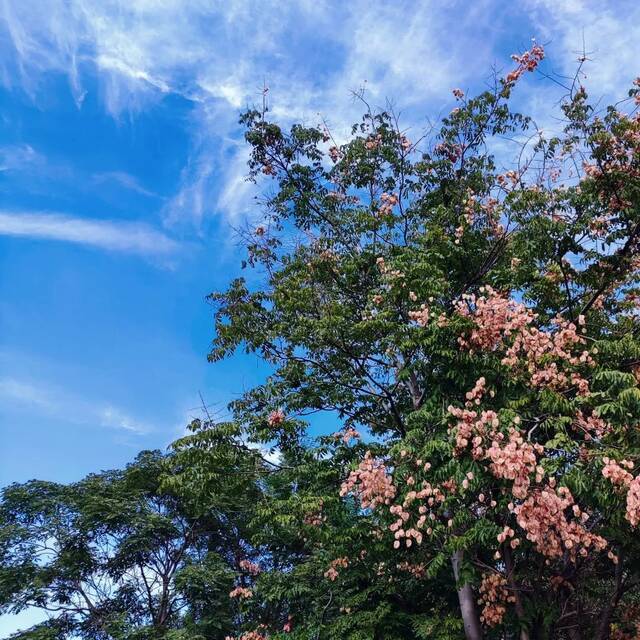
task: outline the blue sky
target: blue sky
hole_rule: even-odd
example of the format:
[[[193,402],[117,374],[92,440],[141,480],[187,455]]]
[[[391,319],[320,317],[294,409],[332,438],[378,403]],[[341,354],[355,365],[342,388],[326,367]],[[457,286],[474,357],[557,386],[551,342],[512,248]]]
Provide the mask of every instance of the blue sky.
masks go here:
[[[591,55],[588,83],[604,96],[619,94],[638,71],[639,41],[630,25],[639,24],[640,10],[634,2],[532,1],[506,4],[494,1],[462,2],[216,2],[212,0],[51,0],[43,12],[41,0],[0,0],[0,485],[36,477],[68,482],[94,470],[122,465],[144,447],[165,447],[197,412],[200,392],[207,402],[222,406],[265,373],[256,359],[240,356],[215,366],[205,363],[213,325],[204,297],[239,273],[240,253],[232,229],[261,215],[253,202],[254,188],[244,181],[247,152],[236,119],[244,107],[259,101],[262,87],[267,84],[273,113],[282,121],[327,119],[336,131],[344,130],[358,113],[349,92],[365,85],[369,100],[379,105],[392,98],[414,132],[452,107],[451,88],[479,89],[493,66],[507,67],[510,53],[527,48],[533,35],[548,46],[547,71],[570,72],[584,40]],[[556,87],[538,78],[528,80],[517,99],[539,113]]]
[[[368,99],[376,105],[392,98],[413,132],[453,107],[451,88],[481,89],[493,66],[507,67],[510,53],[528,48],[532,35],[547,45],[546,71],[571,72],[584,40],[591,57],[587,82],[598,96],[619,96],[638,73],[640,6],[634,1],[534,0],[506,3],[495,0],[419,2],[347,1],[73,0],[0,0],[0,485],[35,477],[59,481],[74,481],[89,472],[125,464],[142,448],[166,447],[198,411],[200,392],[207,402],[221,407],[265,373],[255,358],[240,356],[214,366],[205,362],[213,326],[204,296],[239,274],[240,253],[232,229],[259,216],[252,187],[244,181],[247,152],[236,120],[244,107],[259,102],[262,87],[267,84],[273,114],[283,122],[327,120],[338,135],[358,114],[349,92],[365,85]],[[540,78],[529,78],[516,98],[541,117],[556,87]],[[0,635],[28,621],[26,617],[0,619]]]

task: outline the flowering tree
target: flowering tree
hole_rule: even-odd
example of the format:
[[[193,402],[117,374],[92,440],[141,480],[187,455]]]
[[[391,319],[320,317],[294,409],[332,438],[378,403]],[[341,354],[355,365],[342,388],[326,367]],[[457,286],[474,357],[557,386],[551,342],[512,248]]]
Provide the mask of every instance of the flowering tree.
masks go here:
[[[244,279],[234,281],[228,291],[210,296],[216,307],[216,333],[211,360],[223,358],[241,345],[273,365],[273,375],[233,404],[236,419],[254,438],[277,442],[286,456],[298,451],[306,414],[328,410],[338,415],[344,428],[324,463],[342,470],[340,496],[353,517],[342,523],[342,537],[391,555],[344,553],[334,538],[315,541],[314,558],[326,557],[321,578],[338,587],[363,567],[393,582],[398,571],[420,584],[457,593],[459,630],[438,631],[436,622],[412,627],[420,637],[519,638],[635,638],[640,632],[638,592],[640,585],[640,349],[638,312],[640,267],[640,80],[636,80],[625,101],[600,112],[590,105],[579,71],[561,103],[562,131],[548,138],[526,117],[509,110],[509,102],[523,76],[536,70],[545,53],[536,45],[513,59],[513,68],[488,91],[472,99],[455,88],[456,105],[434,137],[410,141],[393,114],[369,109],[346,141],[338,141],[327,126],[294,126],[286,133],[261,110],[244,114],[254,179],[262,174],[276,186],[266,203],[264,222],[247,234],[250,266],[262,268],[265,280],[252,290]],[[504,139],[514,144],[516,161],[501,171],[492,152],[499,148],[504,162]],[[327,525],[319,508],[306,516],[318,530]],[[360,604],[332,611],[335,618],[356,616]],[[364,429],[372,436],[369,447],[358,439]],[[337,492],[317,498],[333,504]],[[296,633],[295,618],[285,631]]]

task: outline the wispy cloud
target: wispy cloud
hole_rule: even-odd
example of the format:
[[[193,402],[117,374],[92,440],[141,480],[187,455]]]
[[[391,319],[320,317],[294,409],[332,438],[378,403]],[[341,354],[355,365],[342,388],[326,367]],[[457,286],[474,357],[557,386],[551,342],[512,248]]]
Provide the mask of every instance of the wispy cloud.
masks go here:
[[[153,430],[149,425],[108,402],[89,400],[69,391],[50,384],[32,380],[4,376],[0,381],[0,399],[5,410],[9,408],[27,410],[37,415],[63,419],[72,423],[86,425],[90,427],[102,427],[139,435],[148,433]]]
[[[481,85],[493,62],[505,61],[508,40],[526,44],[532,34],[551,44],[558,68],[566,71],[565,60],[573,60],[585,37],[587,49],[597,51],[589,72],[602,93],[618,91],[624,74],[640,56],[638,40],[629,26],[640,20],[640,8],[631,0],[604,2],[597,0],[529,0],[507,9],[497,0],[434,2],[354,0],[350,2],[263,0],[217,2],[172,0],[53,0],[43,13],[40,0],[0,0],[5,36],[1,46],[0,79],[8,86],[19,84],[36,95],[40,76],[50,71],[66,74],[77,102],[83,100],[87,75],[97,78],[106,110],[116,117],[128,111],[133,113],[171,93],[189,100],[193,106],[193,117],[187,124],[193,143],[175,195],[163,209],[169,224],[185,221],[198,229],[205,217],[217,213],[237,218],[244,206],[239,170],[241,155],[240,145],[230,156],[221,152],[227,139],[240,139],[236,121],[238,110],[258,101],[263,81],[269,85],[273,112],[281,121],[299,119],[315,122],[320,112],[337,129],[348,126],[361,108],[350,101],[350,91],[366,86],[369,99],[379,105],[394,97],[410,124],[418,124],[425,115],[439,114],[447,100],[446,91],[454,86]]]
[[[80,218],[57,213],[0,211],[0,235],[19,236],[68,242],[95,247],[111,251],[117,251],[152,256],[167,256],[175,253],[179,245],[165,234],[145,224],[123,221],[103,220]]]
[[[110,183],[114,183],[123,188],[147,197],[158,198],[158,194],[144,187],[136,177],[128,173],[121,171],[108,171],[92,174],[92,180],[95,184]]]
[[[0,147],[0,172],[15,172],[29,170],[31,173],[35,168],[42,167],[46,162],[45,158],[30,145],[26,144],[19,144],[17,145],[6,145]]]
[[[550,49],[555,55],[555,69],[571,76],[575,73],[578,58],[585,52],[589,61],[584,69],[587,86],[596,97],[620,98],[640,71],[640,43],[635,26],[640,22],[640,4],[634,0],[617,0],[610,2],[599,0],[567,0],[560,2],[553,0],[530,0],[528,4],[541,41],[550,40]]]

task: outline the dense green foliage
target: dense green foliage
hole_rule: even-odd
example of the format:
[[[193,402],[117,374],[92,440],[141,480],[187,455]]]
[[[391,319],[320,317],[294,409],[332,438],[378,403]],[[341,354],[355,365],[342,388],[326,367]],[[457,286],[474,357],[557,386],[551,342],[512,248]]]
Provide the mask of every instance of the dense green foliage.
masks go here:
[[[50,621],[17,636],[26,640],[78,637],[90,639],[125,638],[136,639],[218,637],[231,629],[233,613],[228,594],[234,579],[232,558],[238,543],[237,535],[228,535],[229,514],[209,510],[206,515],[198,515],[174,494],[160,488],[161,477],[171,468],[172,460],[154,452],[144,452],[124,470],[93,475],[69,486],[40,481],[10,486],[4,490],[0,514],[2,525],[0,532],[0,605],[4,611],[17,612],[29,606],[40,607],[52,614]]]

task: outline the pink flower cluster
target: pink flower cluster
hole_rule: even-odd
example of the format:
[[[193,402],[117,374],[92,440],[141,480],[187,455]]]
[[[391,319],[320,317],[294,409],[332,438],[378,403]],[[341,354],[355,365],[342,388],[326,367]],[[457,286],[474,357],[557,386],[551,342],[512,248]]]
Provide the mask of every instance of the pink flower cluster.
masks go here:
[[[353,440],[360,439],[360,434],[354,427],[349,427],[341,432],[338,432],[333,436],[341,440],[346,446]]]
[[[439,155],[447,158],[451,163],[455,162],[462,156],[464,149],[462,145],[449,142],[443,142],[437,144],[434,148],[434,152]]]
[[[503,345],[504,339],[520,331],[534,321],[535,315],[519,303],[497,292],[490,286],[480,288],[480,297],[473,294],[465,294],[455,305],[457,311],[461,316],[473,319],[474,327],[469,336],[460,336],[458,340],[459,344],[472,352],[477,349],[485,351],[494,351]]]
[[[495,477],[513,481],[512,492],[517,499],[525,499],[530,486],[530,476],[535,470],[537,483],[541,481],[544,471],[542,467],[537,466],[537,460],[536,453],[541,454],[544,448],[538,444],[533,445],[525,441],[520,432],[512,427],[509,431],[509,439],[506,445],[501,446],[500,438],[494,439],[491,445],[487,450],[486,455],[491,461],[490,468]],[[504,435],[500,433],[495,435]]]
[[[240,569],[250,574],[251,575],[255,576],[261,573],[261,567],[257,564],[250,561],[246,559],[244,559],[239,562]]]
[[[414,540],[420,545],[423,539],[423,535],[418,529],[414,528],[403,529],[403,524],[410,519],[410,513],[404,510],[403,506],[397,505],[392,505],[390,508],[390,512],[394,515],[398,516],[398,519],[388,527],[394,534],[394,548],[398,549],[401,544],[401,540],[404,539],[407,547],[411,547]]]
[[[400,145],[404,151],[407,151],[411,149],[412,145],[412,144],[411,140],[404,135],[400,135],[399,139]]]
[[[237,586],[229,593],[229,597],[234,598],[243,599],[247,599],[252,597],[253,593],[250,589],[239,586]]]
[[[501,434],[498,434],[497,429],[501,426],[497,413],[491,410],[487,410],[480,413],[474,410],[457,408],[453,406],[448,406],[448,412],[459,420],[454,427],[456,442],[456,452],[460,453],[471,444],[473,457],[477,460],[482,459],[485,455],[484,440],[489,437],[505,437]]]
[[[349,564],[349,561],[347,557],[340,557],[331,561],[330,566],[328,570],[324,572],[324,577],[328,578],[331,581],[335,581],[339,575],[337,568],[347,568]]]
[[[484,377],[480,377],[476,382],[472,390],[466,393],[466,401],[465,405],[469,408],[474,405],[479,405],[486,391],[486,380]]]
[[[507,590],[507,581],[505,577],[498,573],[488,573],[484,574],[479,588],[480,596],[478,603],[483,606],[482,612],[480,618],[481,622],[490,627],[498,626],[502,621],[506,612],[506,604],[515,602],[515,597]]]
[[[317,527],[322,525],[326,520],[326,516],[322,512],[324,504],[324,501],[321,499],[319,503],[319,507],[317,511],[313,511],[304,515],[303,523],[308,526],[313,526]]]
[[[398,197],[396,194],[382,193],[380,199],[381,203],[378,209],[378,215],[382,217],[387,216],[391,216],[393,213],[393,208],[398,202]]]
[[[585,340],[574,323],[558,317],[552,320],[552,329],[547,331],[532,326],[537,316],[523,305],[487,286],[480,289],[482,295],[466,294],[456,304],[456,311],[462,316],[473,320],[474,326],[469,335],[458,337],[458,343],[472,353],[476,350],[493,351],[505,347],[505,355],[501,361],[506,366],[515,367],[522,363],[524,370],[529,374],[532,386],[562,389],[574,385],[582,396],[589,392],[588,382],[577,372],[566,373],[557,363],[573,366],[593,366],[594,360],[585,348],[574,354],[575,348],[585,344]],[[584,325],[584,317],[579,316],[578,325]]]
[[[375,150],[381,145],[382,141],[382,134],[371,134],[365,142],[365,148],[368,150]]]
[[[525,72],[531,72],[535,70],[539,64],[544,58],[544,50],[542,46],[534,43],[534,46],[529,50],[520,55],[514,54],[511,56],[514,61],[518,63],[517,68],[511,71],[506,77],[506,84],[514,84]]]
[[[411,547],[414,541],[419,545],[423,543],[423,529],[427,535],[431,535],[433,531],[430,525],[436,518],[433,508],[444,501],[446,497],[442,490],[437,486],[432,486],[428,481],[423,481],[421,490],[408,490],[402,505],[396,504],[390,507],[390,513],[398,518],[388,527],[394,534],[394,548],[398,549],[403,541],[407,548]],[[406,526],[412,514],[407,509],[417,500],[426,502],[426,504],[421,504],[418,509],[419,516],[414,527]],[[450,492],[456,491],[456,483],[451,479],[443,483],[443,488]],[[414,476],[408,476],[405,481],[408,486],[412,486],[416,483]],[[431,466],[430,463],[426,463],[423,468],[426,472]],[[467,486],[469,481],[465,479]]]
[[[640,474],[635,477],[628,471],[634,467],[632,462],[628,460],[621,460],[620,463],[607,457],[603,458],[604,465],[602,473],[605,478],[609,479],[611,483],[626,490],[627,491],[626,504],[626,512],[625,517],[634,528],[640,524]]]
[[[640,522],[640,474],[629,484],[627,495],[626,512],[626,519],[630,522],[631,526],[636,527]]]
[[[285,419],[285,414],[280,408],[271,412],[268,417],[267,421],[269,426],[275,426],[279,425],[283,423]]]
[[[585,440],[589,441],[594,437],[601,438],[611,431],[611,426],[604,420],[593,414],[586,416],[579,409],[576,414],[576,418],[574,424],[575,427],[584,432]]]
[[[560,558],[566,553],[573,562],[578,554],[585,557],[591,548],[600,552],[608,546],[605,539],[587,530],[583,524],[590,518],[588,514],[582,511],[575,503],[572,495],[567,487],[554,488],[555,482],[550,481],[548,485],[534,492],[521,504],[512,508],[518,524],[526,533],[526,538],[535,545],[536,550],[548,558]],[[569,509],[575,519],[569,519],[566,514]]]
[[[408,572],[416,578],[420,579],[425,577],[427,572],[427,566],[423,563],[410,563],[406,561],[397,564],[396,568],[401,571]]]
[[[334,163],[337,162],[341,158],[342,154],[340,150],[335,146],[331,146],[328,152],[331,159]]]
[[[427,326],[431,315],[430,311],[427,305],[422,304],[419,310],[409,311],[408,315],[410,319],[416,322],[419,326],[423,327]]]
[[[348,478],[341,486],[340,495],[344,497],[350,493],[354,494],[360,501],[363,508],[373,508],[383,504],[390,504],[396,494],[396,488],[383,462],[372,457],[368,450],[356,470],[351,472]]]
[[[609,479],[612,484],[623,487],[628,486],[633,481],[633,476],[627,469],[633,469],[633,463],[628,460],[621,460],[620,463],[607,457],[603,458],[604,465],[602,473],[605,478]]]
[[[476,215],[477,200],[472,191],[469,191],[463,207],[463,214],[464,224],[461,224],[455,231],[455,244],[459,244],[461,239],[464,234],[465,228],[473,225]]]
[[[241,634],[237,639],[238,640],[267,640],[265,636],[256,631],[250,631]],[[226,636],[224,640],[236,640],[236,639],[231,636]]]

